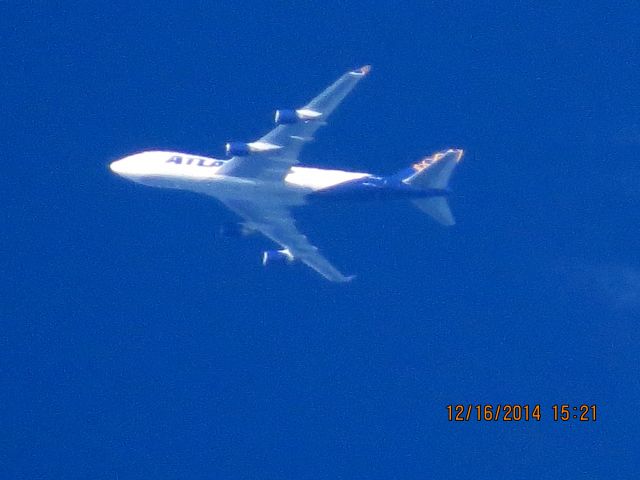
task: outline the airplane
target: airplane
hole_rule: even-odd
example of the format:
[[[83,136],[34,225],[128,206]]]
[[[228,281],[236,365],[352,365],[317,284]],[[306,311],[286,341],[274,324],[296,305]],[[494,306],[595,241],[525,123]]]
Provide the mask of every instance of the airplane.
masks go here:
[[[283,248],[262,252],[262,264],[302,262],[331,282],[347,282],[355,277],[342,275],[296,227],[291,212],[292,208],[306,204],[312,199],[337,199],[346,201],[405,198],[442,225],[449,226],[455,222],[447,202],[449,180],[464,151],[460,149],[450,149],[436,153],[391,176],[378,176],[366,173],[303,167],[299,165],[299,156],[304,146],[314,139],[315,132],[326,124],[330,115],[352,90],[370,71],[371,67],[367,65],[344,74],[331,85],[301,108],[276,110],[273,129],[261,138],[251,142],[230,142],[225,145],[226,159],[219,159],[172,151],[146,151],[127,156],[110,164],[110,170],[120,176],[138,183],[155,187],[187,190],[214,197],[244,220],[222,229],[227,236],[240,236],[253,232],[260,232]]]

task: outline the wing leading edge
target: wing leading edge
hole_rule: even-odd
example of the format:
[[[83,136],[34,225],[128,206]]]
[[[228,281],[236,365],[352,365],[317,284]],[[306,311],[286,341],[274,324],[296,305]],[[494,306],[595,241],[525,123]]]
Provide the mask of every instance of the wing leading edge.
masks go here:
[[[352,90],[361,79],[369,73],[371,66],[366,66],[347,72],[297,112],[303,112],[305,118],[295,123],[279,125],[253,144],[266,145],[274,147],[253,155],[232,158],[222,166],[218,173],[224,175],[272,181],[283,180],[292,165],[297,164],[299,154],[305,144],[313,139],[313,135],[321,126],[325,125],[329,116]]]

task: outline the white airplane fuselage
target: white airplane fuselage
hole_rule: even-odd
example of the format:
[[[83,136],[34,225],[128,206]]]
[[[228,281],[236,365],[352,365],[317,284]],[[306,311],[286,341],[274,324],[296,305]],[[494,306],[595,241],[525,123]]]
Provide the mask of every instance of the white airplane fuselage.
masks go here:
[[[138,183],[154,187],[187,190],[223,198],[246,197],[259,190],[261,194],[267,193],[271,195],[286,196],[295,204],[303,203],[305,196],[311,193],[326,190],[348,182],[373,177],[366,173],[293,166],[283,182],[270,182],[231,176],[221,175],[217,173],[224,164],[225,160],[178,152],[166,151],[147,151],[125,157],[110,164],[110,168],[114,173]]]

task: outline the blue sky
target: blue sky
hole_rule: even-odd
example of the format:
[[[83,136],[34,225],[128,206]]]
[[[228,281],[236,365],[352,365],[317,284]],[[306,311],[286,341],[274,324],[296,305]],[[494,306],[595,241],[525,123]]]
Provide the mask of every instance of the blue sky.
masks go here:
[[[633,2],[594,6],[555,2],[549,5],[452,2],[363,3],[345,2],[122,3],[78,6],[6,6],[3,18],[3,210],[0,360],[0,474],[3,478],[188,479],[483,478],[631,478],[637,470],[640,280],[637,227],[640,220],[640,90],[638,86],[640,10]],[[301,105],[344,72],[369,62],[374,68],[304,154],[305,163],[389,174],[440,148],[461,147],[467,152],[453,180],[452,206],[459,225],[445,230],[404,203],[314,206],[298,213],[299,225],[344,272],[359,274],[353,284],[333,286],[302,267],[273,271],[260,268],[260,253],[270,242],[257,238],[237,242],[216,238],[218,226],[234,217],[209,198],[133,185],[109,174],[107,163],[133,152],[160,148],[219,156],[228,140],[251,140],[271,129],[273,110]],[[451,423],[446,420],[446,404],[540,403],[544,411],[540,423]],[[599,417],[596,423],[553,422],[551,404],[598,404]]]

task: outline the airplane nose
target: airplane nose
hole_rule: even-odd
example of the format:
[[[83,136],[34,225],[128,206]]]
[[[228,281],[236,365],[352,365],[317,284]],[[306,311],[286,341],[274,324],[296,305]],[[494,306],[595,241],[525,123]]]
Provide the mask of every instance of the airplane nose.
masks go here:
[[[112,162],[109,166],[110,170],[115,173],[118,174],[122,174],[124,171],[124,167],[123,163],[125,163],[121,160],[120,160]]]

